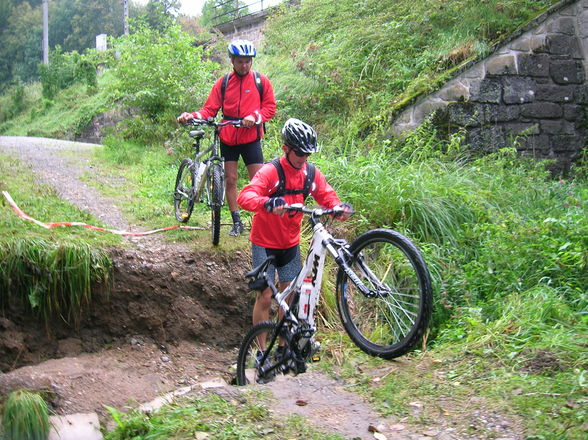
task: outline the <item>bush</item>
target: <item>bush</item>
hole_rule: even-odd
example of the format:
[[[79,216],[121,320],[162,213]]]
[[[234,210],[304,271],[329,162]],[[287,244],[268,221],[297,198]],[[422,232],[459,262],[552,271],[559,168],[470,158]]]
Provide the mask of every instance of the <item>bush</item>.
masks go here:
[[[132,27],[132,34],[117,39],[114,43],[116,49],[120,54],[115,70],[116,81],[112,88],[117,96],[123,96],[129,106],[135,106],[154,120],[164,112],[172,111],[178,114],[194,107],[195,103],[204,101],[216,76],[212,74],[219,65],[206,59],[207,53],[203,47],[194,47],[193,38],[181,31],[179,27],[172,26],[160,31],[151,29],[143,24],[139,23]]]

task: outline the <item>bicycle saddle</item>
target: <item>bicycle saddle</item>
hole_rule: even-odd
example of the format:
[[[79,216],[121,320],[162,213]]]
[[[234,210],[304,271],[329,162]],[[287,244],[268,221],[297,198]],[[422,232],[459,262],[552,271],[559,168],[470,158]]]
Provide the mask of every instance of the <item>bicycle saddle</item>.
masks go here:
[[[268,256],[266,260],[258,266],[245,274],[245,278],[251,278],[247,286],[252,290],[262,290],[268,287],[268,283],[265,274],[269,265],[275,261],[275,255],[270,255],[272,256]]]

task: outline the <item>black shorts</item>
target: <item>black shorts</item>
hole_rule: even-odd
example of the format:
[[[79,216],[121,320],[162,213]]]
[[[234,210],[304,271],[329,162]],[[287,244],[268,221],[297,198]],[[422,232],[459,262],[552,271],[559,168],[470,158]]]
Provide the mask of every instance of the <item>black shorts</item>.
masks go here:
[[[237,145],[227,145],[221,142],[220,145],[222,157],[224,157],[225,161],[231,161],[238,162],[240,156],[242,155],[245,165],[256,164],[263,164],[263,155],[261,147],[261,143],[259,140],[250,143]]]

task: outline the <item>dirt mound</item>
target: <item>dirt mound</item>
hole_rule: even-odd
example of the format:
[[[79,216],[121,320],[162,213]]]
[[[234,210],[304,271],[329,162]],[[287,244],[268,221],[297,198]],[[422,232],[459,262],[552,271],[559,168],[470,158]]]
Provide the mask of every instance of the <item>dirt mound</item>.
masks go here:
[[[101,287],[94,290],[92,305],[85,310],[78,329],[73,328],[60,321],[54,322],[48,332],[43,323],[30,317],[23,311],[14,310],[0,321],[0,369],[4,371],[39,362],[43,359],[77,355],[83,351],[90,352],[101,350],[106,346],[128,343],[133,334],[147,337],[162,345],[175,344],[183,340],[209,344],[226,349],[237,346],[251,321],[252,296],[247,289],[242,275],[248,268],[249,257],[237,251],[232,259],[168,245],[154,248],[144,245],[133,250],[114,250],[112,256],[114,264],[114,282],[109,297]]]

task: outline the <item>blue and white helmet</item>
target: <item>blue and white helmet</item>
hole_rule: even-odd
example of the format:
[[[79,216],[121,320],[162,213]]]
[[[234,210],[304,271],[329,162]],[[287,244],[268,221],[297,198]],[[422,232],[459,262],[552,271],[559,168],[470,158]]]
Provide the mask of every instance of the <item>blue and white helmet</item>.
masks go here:
[[[239,39],[233,41],[229,43],[228,48],[228,53],[230,57],[238,56],[247,57],[256,57],[256,50],[252,42],[248,40]]]

